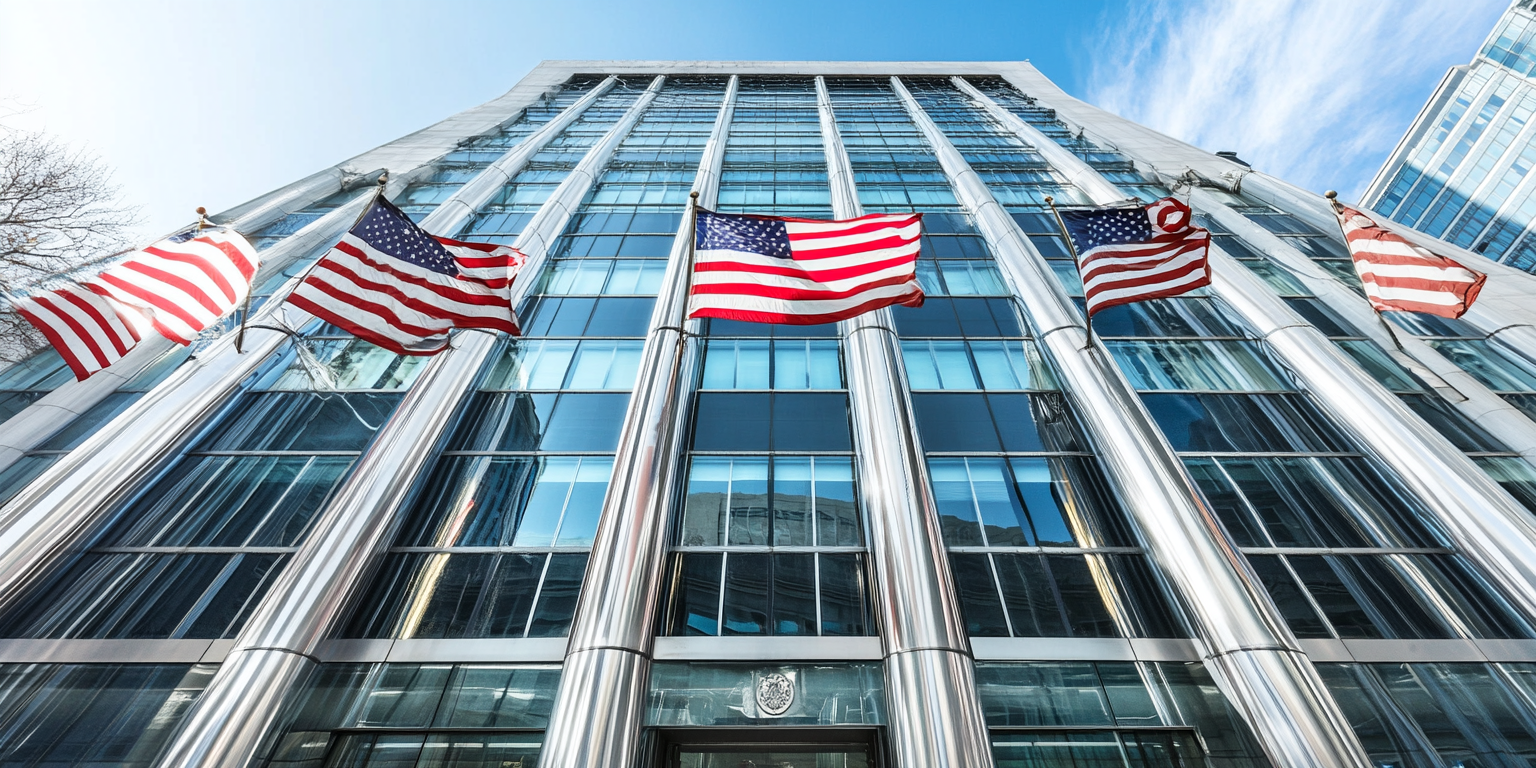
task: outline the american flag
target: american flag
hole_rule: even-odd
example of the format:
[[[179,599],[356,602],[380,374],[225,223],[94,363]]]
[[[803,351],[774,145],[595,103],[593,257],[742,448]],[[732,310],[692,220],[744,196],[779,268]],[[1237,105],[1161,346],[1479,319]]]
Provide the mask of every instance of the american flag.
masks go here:
[[[244,238],[232,230],[217,229],[187,232],[158,242],[143,249],[126,260],[107,269],[84,284],[91,290],[144,313],[156,329],[168,339],[184,345],[189,344],[197,335],[244,301],[259,263],[256,251]]]
[[[1337,211],[1354,264],[1369,300],[1376,310],[1412,311],[1457,319],[1471,307],[1486,280],[1486,275],[1414,245],[1402,237],[1378,226],[1374,221],[1355,209],[1340,206]]]
[[[13,302],[17,311],[48,339],[80,381],[125,356],[151,327],[172,341],[185,345],[245,299],[260,259],[245,239],[229,229],[191,231],[154,243],[81,283],[68,283],[56,288],[37,290]]]
[[[1061,217],[1079,255],[1078,267],[1083,283],[1089,316],[1109,307],[1151,299],[1174,296],[1211,284],[1207,259],[1210,237],[1208,230],[1191,225],[1191,211],[1186,205],[1172,198],[1164,198],[1149,205],[1127,208],[1062,211]]]
[[[133,308],[121,305],[112,299],[99,295],[80,285],[70,283],[55,289],[39,291],[13,301],[16,310],[44,335],[68,365],[78,380],[84,380],[95,372],[111,365],[130,351],[149,328],[148,318]]]
[[[844,320],[888,305],[922,306],[924,295],[916,280],[916,261],[920,248],[921,214],[877,214],[839,221],[727,214],[699,210],[696,224],[695,261],[688,316],[783,324],[818,324]]]
[[[517,334],[520,330],[510,305],[510,286],[523,262],[522,254],[503,246],[441,241],[418,227],[399,209],[380,197],[287,298],[290,303],[369,342],[401,354],[429,355],[445,349],[452,328],[479,328]]]

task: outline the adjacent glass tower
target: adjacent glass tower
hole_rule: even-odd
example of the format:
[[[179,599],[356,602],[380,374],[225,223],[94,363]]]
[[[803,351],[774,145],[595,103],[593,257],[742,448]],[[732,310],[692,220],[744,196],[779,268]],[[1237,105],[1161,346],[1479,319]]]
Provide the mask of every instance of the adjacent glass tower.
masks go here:
[[[1394,314],[1395,337],[1368,309],[1322,200],[1258,173],[1221,187],[1226,162],[1072,100],[1026,63],[546,62],[501,98],[220,215],[269,254],[243,352],[225,327],[187,350],[148,350],[86,383],[68,382],[50,351],[0,372],[0,764],[20,766],[658,768],[788,768],[1530,766],[1536,759],[1536,347],[1519,330],[1536,324],[1524,275],[1506,278],[1481,313],[1456,322]],[[928,301],[838,325],[778,326],[683,318],[691,193],[717,211],[811,217],[914,211],[925,215],[918,274]],[[464,332],[437,358],[396,357],[280,304],[282,296],[361,211],[379,171],[389,172],[384,193],[435,234],[516,245],[531,257],[514,293],[523,337]],[[1189,201],[1215,238],[1212,288],[1101,313],[1089,344],[1076,268],[1046,205],[1128,204],[1173,194]],[[1459,203],[1427,163],[1393,203],[1458,238],[1478,205],[1519,208],[1519,180],[1488,202],[1525,119],[1516,76],[1491,72],[1457,76],[1496,150],[1458,157],[1489,180]]]
[[[1515,0],[1471,63],[1451,68],[1366,191],[1361,201],[1369,208],[1416,229],[1527,272],[1536,271],[1536,235],[1531,232],[1536,219],[1536,173],[1536,137],[1531,116],[1536,107],[1536,86],[1531,79],[1536,60],[1536,6],[1530,0]]]

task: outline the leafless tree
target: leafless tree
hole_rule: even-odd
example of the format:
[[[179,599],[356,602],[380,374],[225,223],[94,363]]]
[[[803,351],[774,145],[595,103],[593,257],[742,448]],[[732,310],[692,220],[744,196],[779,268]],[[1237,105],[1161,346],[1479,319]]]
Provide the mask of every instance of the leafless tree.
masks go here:
[[[14,295],[35,282],[124,249],[137,212],[118,204],[118,188],[111,183],[111,171],[92,155],[68,147],[45,135],[0,127],[0,292]],[[0,305],[0,361],[16,360],[39,348],[46,341],[2,301]]]

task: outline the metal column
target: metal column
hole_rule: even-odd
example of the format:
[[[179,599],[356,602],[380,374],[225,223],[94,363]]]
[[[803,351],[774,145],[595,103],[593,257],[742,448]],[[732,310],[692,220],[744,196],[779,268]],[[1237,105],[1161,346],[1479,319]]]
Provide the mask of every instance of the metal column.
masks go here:
[[[314,528],[255,611],[223,664],[157,763],[164,768],[203,766],[241,767],[250,762],[290,691],[313,671],[318,644],[398,522],[394,513],[405,498],[497,342],[495,333],[458,333],[454,347],[431,361],[321,515]],[[588,153],[534,216],[514,245],[528,256],[521,279],[514,283],[511,300],[516,307],[536,285],[550,246],[617,146],[657,94],[665,78],[658,76],[630,109]],[[497,183],[467,184],[455,194],[461,204],[440,206],[421,223],[424,229],[454,232],[574,116],[521,143],[485,172],[503,180]]]
[[[298,329],[312,319],[310,315],[274,297],[253,315],[242,355],[234,350],[234,334],[227,334],[198,356],[179,367],[171,376],[32,482],[0,509],[0,612],[4,611],[81,537],[88,534],[98,517],[108,512],[152,473],[175,448],[191,437],[288,338],[287,334],[258,327],[266,324]],[[276,263],[289,262],[331,242],[347,230],[369,201],[366,196],[340,207],[268,251],[266,258]],[[584,97],[554,121],[532,134],[509,153],[525,160],[574,118],[592,102]],[[392,180],[385,194],[397,194],[408,179],[403,175]],[[298,283],[295,277],[274,295],[286,296]]]
[[[1283,239],[1266,230],[1199,187],[1190,188],[1191,206],[1242,239],[1245,243],[1286,268],[1324,303],[1381,346],[1387,355],[1422,378],[1461,412],[1530,462],[1536,463],[1536,425],[1523,413],[1461,369],[1424,341],[1408,333],[1398,333],[1395,337],[1405,351],[1399,351],[1368,302]]]
[[[1480,271],[1488,272],[1492,278],[1482,293],[1479,301],[1463,316],[1464,320],[1527,359],[1536,362],[1536,313],[1527,306],[1514,306],[1509,302],[1524,305],[1522,291],[1528,290],[1530,275],[1412,229],[1381,215],[1371,215],[1378,224],[1427,249],[1445,254]],[[1297,216],[1324,234],[1341,243],[1342,237],[1331,209],[1323,198],[1261,172],[1243,174],[1238,187],[1243,193]],[[1526,283],[1522,286],[1508,285],[1515,282]]]
[[[1072,399],[1119,499],[1133,519],[1142,542],[1163,575],[1181,595],[1207,669],[1259,739],[1269,757],[1282,768],[1368,768],[1370,760],[1243,556],[1221,531],[1213,513],[1206,508],[1178,458],[1116,366],[1099,347],[1085,348],[1086,336],[1082,318],[1048,266],[967,162],[895,77],[892,83],[933,147],[959,198],[975,217],[1016,296],[1025,306],[1038,343],[1054,362],[1064,391]],[[1049,161],[1058,147],[1049,141],[1039,148]],[[1125,195],[1112,188],[1098,191],[1123,200]],[[1093,176],[1077,175],[1094,188]]]
[[[1210,255],[1213,293],[1234,309],[1269,345],[1300,383],[1361,446],[1393,469],[1403,484],[1427,507],[1461,551],[1479,565],[1528,616],[1536,616],[1536,524],[1528,510],[1447,440],[1273,293],[1260,278],[1213,245]],[[1053,167],[1067,167],[1097,175],[1085,162],[1021,119],[1014,128],[1024,140],[1039,147]],[[1113,194],[1095,188],[1088,191],[1097,204],[1108,204],[1126,197],[1106,181]]]
[[[0,436],[0,472],[51,437],[74,419],[103,400],[176,345],[159,334],[149,334],[118,362],[82,381],[71,381],[59,387],[4,422],[4,434]],[[362,176],[350,176],[334,168],[297,183],[271,200],[228,220],[224,225],[236,230],[249,232],[261,228],[283,216],[338,192],[356,188],[376,178],[381,171]],[[310,224],[261,254],[262,264],[253,282],[253,286],[284,268],[294,260],[308,254],[314,245],[316,231],[326,232],[329,223],[322,219]]]
[[[900,768],[975,768],[993,765],[989,738],[976,690],[973,659],[947,559],[923,452],[917,439],[904,368],[890,309],[881,309],[841,323],[861,496],[866,512],[874,596],[882,634],[891,750]],[[816,77],[818,104],[835,217],[852,218],[862,214],[848,157],[844,151],[824,77]]]
[[[688,406],[696,382],[699,353],[696,333],[684,331],[692,218],[685,215],[672,247],[615,458],[615,468],[605,500],[572,627],[560,686],[539,763],[547,768],[628,767],[637,760],[667,554],[670,513],[676,508]],[[701,207],[715,207],[728,128],[733,115],[739,78],[732,76],[692,186]]]

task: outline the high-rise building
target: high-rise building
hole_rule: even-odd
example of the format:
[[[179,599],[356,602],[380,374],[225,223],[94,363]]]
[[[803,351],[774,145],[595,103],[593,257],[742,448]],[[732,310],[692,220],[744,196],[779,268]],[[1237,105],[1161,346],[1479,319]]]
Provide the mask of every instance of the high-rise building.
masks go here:
[[[259,290],[241,340],[232,322],[185,350],[151,339],[109,369],[77,384],[50,351],[0,373],[0,763],[9,766],[341,766],[974,768],[978,766],[1529,766],[1536,753],[1536,277],[1439,243],[1492,273],[1478,305],[1459,321],[1370,310],[1325,199],[1074,100],[1026,63],[556,61],[543,63],[504,96],[216,216],[263,248]],[[887,308],[832,326],[685,320],[691,191],[709,210],[826,218],[922,211],[922,308]],[[462,331],[438,357],[397,357],[282,303],[283,296],[367,206],[384,171],[384,193],[434,234],[517,245],[530,259],[513,292],[523,337]],[[1214,233],[1209,289],[1098,313],[1090,342],[1073,258],[1047,205],[1109,205],[1175,195]]]
[[[1471,63],[1451,68],[1371,183],[1363,197],[1364,205],[1401,223],[1522,270],[1536,273],[1536,174],[1530,172],[1536,165],[1536,81],[1532,80],[1536,56],[1536,1],[1514,0]]]

